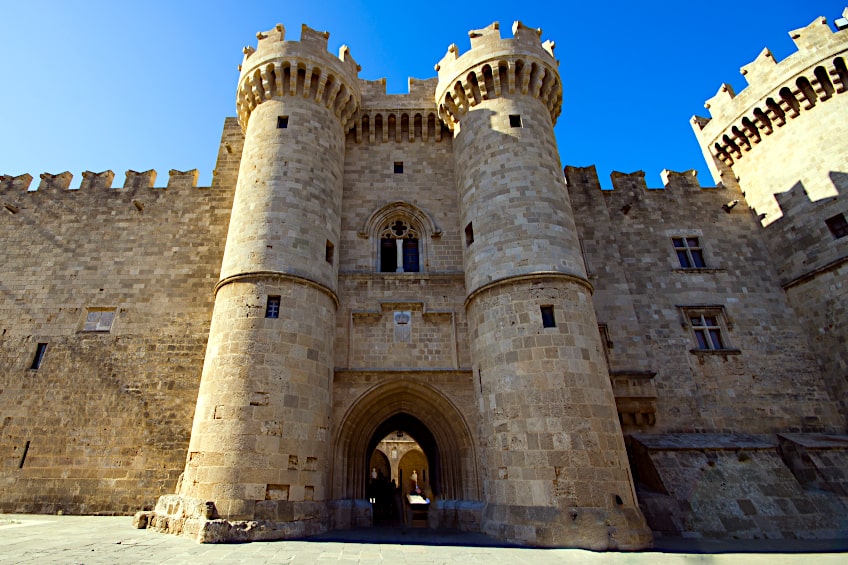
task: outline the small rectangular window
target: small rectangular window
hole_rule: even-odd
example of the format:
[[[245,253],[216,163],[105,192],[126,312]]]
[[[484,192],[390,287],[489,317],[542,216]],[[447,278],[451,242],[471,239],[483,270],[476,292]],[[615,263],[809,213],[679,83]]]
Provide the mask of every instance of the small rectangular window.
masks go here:
[[[522,121],[520,115],[509,115],[509,119],[510,127],[516,128],[520,128],[523,127]]]
[[[465,234],[466,246],[470,246],[474,242],[474,238],[473,227],[472,222],[469,222],[465,228]]]
[[[269,296],[267,300],[266,311],[265,318],[279,318],[279,313],[281,300],[281,296]]]
[[[326,262],[332,265],[334,261],[334,247],[333,243],[327,240],[325,247],[325,258]]]
[[[38,370],[40,367],[47,349],[47,343],[38,343],[37,347],[31,366],[31,370]]]
[[[701,246],[698,237],[675,237],[671,239],[681,268],[687,269],[694,268],[704,268],[706,267]]]
[[[543,327],[546,328],[556,327],[556,323],[554,314],[554,310],[553,306],[549,305],[540,306]]]
[[[288,126],[289,117],[287,116],[278,116],[277,124],[277,128],[280,129],[286,129]]]
[[[115,309],[99,309],[95,310],[89,309],[87,313],[86,320],[82,331],[91,332],[110,332],[115,316]]]
[[[848,236],[848,223],[843,213],[841,213],[825,220],[827,226],[834,237],[836,239]]]
[[[724,312],[721,307],[699,307],[695,308],[683,308],[695,341],[697,350],[705,351],[724,350],[730,349],[727,338],[726,329],[727,325],[725,319]]]
[[[401,161],[398,161],[394,162],[394,173],[397,174],[402,174],[404,170],[403,162]]]

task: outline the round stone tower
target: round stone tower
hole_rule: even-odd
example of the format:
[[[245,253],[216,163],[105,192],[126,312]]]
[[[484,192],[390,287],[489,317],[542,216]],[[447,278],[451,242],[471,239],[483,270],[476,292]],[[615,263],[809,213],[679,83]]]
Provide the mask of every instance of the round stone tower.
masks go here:
[[[237,109],[245,140],[194,420],[185,471],[172,506],[162,499],[156,509],[173,520],[199,518],[190,507],[204,501],[206,518],[222,518],[212,525],[199,519],[200,539],[264,539],[317,533],[326,529],[330,464],[329,435],[338,264],[336,249],[339,242],[345,135],[360,104],[356,63],[343,46],[337,58],[326,51],[328,35],[303,26],[300,41],[285,41],[283,25],[258,36],[258,48],[245,48],[237,96]],[[262,524],[257,530],[234,522],[255,520]]]
[[[512,39],[501,39],[498,24],[470,32],[471,50],[461,56],[454,44],[436,68],[439,75],[436,97],[441,118],[453,130],[455,166],[465,240],[466,305],[480,415],[481,458],[485,501],[483,531],[501,539],[538,545],[583,547],[594,549],[635,549],[650,545],[651,534],[638,507],[592,303],[592,287],[587,278],[552,128],[561,109],[562,89],[551,42],[540,42],[541,31],[514,23]]]
[[[706,104],[712,118],[693,117],[692,124],[716,183],[740,188],[748,205],[761,223],[782,285],[812,341],[815,355],[820,361],[833,399],[841,403],[843,416],[848,414],[848,327],[836,321],[848,308],[848,250],[848,120],[848,29],[834,32],[822,16],[804,28],[789,32],[798,50],[778,63],[768,48],[741,70],[749,85],[737,95],[727,83]],[[848,19],[848,7],[842,15]]]

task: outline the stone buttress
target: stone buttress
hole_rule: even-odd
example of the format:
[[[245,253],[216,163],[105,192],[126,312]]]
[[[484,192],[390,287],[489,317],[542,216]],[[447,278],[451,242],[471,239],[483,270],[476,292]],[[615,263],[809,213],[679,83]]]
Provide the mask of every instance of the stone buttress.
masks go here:
[[[482,531],[501,539],[544,546],[571,546],[595,549],[635,549],[651,545],[651,534],[638,507],[592,304],[592,287],[587,278],[552,128],[561,108],[562,88],[551,42],[540,42],[541,31],[514,23],[512,39],[501,39],[498,24],[470,32],[471,50],[461,56],[453,44],[437,67],[439,82],[436,95],[440,118],[453,130],[455,164],[465,242],[464,262],[471,351],[480,413],[481,465],[486,506]]]
[[[237,96],[237,109],[245,140],[205,360],[185,470],[176,495],[162,497],[157,505],[152,527],[192,536],[201,541],[217,541],[282,538],[318,533],[328,528],[326,506],[329,495],[331,390],[338,273],[337,247],[339,242],[345,136],[359,107],[358,66],[344,46],[337,57],[327,52],[328,34],[303,27],[300,41],[285,41],[285,29],[281,25],[258,36],[258,47],[245,49]]]

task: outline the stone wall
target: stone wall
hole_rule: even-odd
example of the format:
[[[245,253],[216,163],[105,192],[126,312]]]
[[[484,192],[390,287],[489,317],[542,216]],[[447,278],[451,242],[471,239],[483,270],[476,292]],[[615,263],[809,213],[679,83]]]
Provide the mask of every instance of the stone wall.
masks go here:
[[[0,227],[2,278],[0,285],[0,385],[0,492],[0,511],[127,514],[153,505],[158,495],[173,492],[184,463],[212,309],[212,293],[218,274],[232,199],[232,187],[196,188],[191,177],[174,171],[168,188],[150,188],[154,172],[136,187],[111,188],[111,175],[72,191],[46,184],[36,191],[3,189],[0,198],[16,207],[16,214],[5,211]],[[110,330],[85,331],[89,312],[107,328],[110,312],[115,314]],[[47,345],[38,370],[31,368],[40,342]],[[138,178],[130,171],[127,185]]]
[[[848,212],[845,196],[848,185],[848,123],[843,119],[848,111],[848,31],[843,28],[834,32],[824,17],[817,18],[807,26],[789,32],[797,50],[779,62],[767,48],[740,70],[749,84],[738,94],[726,83],[706,104],[712,118],[693,118],[692,125],[717,184],[739,185],[764,231],[779,282],[786,289],[804,332],[809,336],[813,353],[819,358],[831,395],[840,402],[843,415],[848,407],[848,332],[845,324],[834,324],[827,318],[848,310],[848,291],[838,276],[848,258],[848,238],[843,228]]]
[[[848,534],[848,496],[836,489],[825,490],[813,481],[800,481],[797,471],[802,468],[814,477],[817,470],[831,473],[838,462],[844,463],[847,453],[845,441],[834,438],[829,441],[794,435],[795,441],[804,444],[805,462],[799,452],[788,454],[786,445],[800,445],[782,438],[780,450],[776,436],[747,436],[743,434],[671,434],[662,436],[633,434],[632,449],[639,489],[640,502],[653,529],[660,535],[713,538],[760,539],[838,539]],[[820,465],[823,458],[833,462],[832,466]],[[797,460],[793,469],[791,459],[794,455]]]
[[[667,173],[665,190],[646,189],[643,173],[613,174],[614,190],[601,191],[591,171],[569,168],[566,173],[590,276],[596,290],[593,299],[599,323],[605,324],[609,340],[607,349],[611,374],[651,374],[656,402],[655,421],[625,426],[625,432],[639,430],[658,432],[711,432],[842,431],[844,423],[807,343],[806,335],[777,280],[774,265],[757,223],[738,190],[700,187],[692,174]],[[717,349],[699,350],[689,314],[714,314],[720,320],[723,345]],[[672,238],[697,237],[705,264],[704,268],[682,268]]]

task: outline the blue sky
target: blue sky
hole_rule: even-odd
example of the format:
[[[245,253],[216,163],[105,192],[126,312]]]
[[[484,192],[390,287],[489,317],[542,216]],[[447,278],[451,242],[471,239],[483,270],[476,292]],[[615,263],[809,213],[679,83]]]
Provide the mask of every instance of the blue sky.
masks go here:
[[[779,61],[795,50],[787,32],[807,25],[820,14],[832,23],[841,13],[847,1],[743,1],[727,3],[679,1],[631,2],[424,2],[314,1],[188,2],[151,0],[143,2],[0,1],[0,77],[0,174],[38,174],[69,170],[75,175],[71,186],[79,186],[82,170],[116,172],[115,186],[122,186],[125,170],[158,170],[158,185],[167,183],[168,169],[199,169],[201,186],[210,182],[224,117],[235,115],[235,93],[242,46],[255,43],[255,33],[283,23],[291,39],[299,36],[301,22],[330,33],[330,51],[345,43],[361,67],[360,78],[387,78],[389,92],[406,92],[407,77],[428,78],[452,42],[463,52],[469,48],[468,31],[500,20],[503,36],[510,36],[514,19],[543,30],[543,38],[555,41],[564,87],[564,107],[555,130],[563,165],[597,165],[603,186],[610,186],[609,172],[644,170],[650,187],[661,187],[659,171],[697,169],[703,186],[713,184],[688,121],[693,114],[708,115],[702,104],[726,81],[739,91],[747,84],[738,71],[768,45]]]

